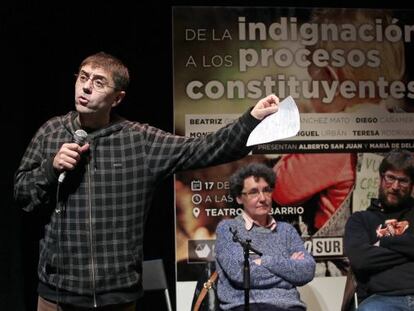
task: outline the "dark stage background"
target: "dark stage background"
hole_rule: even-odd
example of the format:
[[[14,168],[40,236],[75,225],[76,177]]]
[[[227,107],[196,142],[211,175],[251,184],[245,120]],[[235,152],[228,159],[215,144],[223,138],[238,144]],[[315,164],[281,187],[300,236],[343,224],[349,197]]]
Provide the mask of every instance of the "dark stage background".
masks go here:
[[[32,311],[36,309],[36,273],[39,232],[35,216],[18,211],[13,201],[13,176],[25,149],[38,127],[52,116],[64,114],[73,108],[74,74],[82,60],[90,54],[103,51],[113,54],[123,60],[130,69],[132,80],[126,98],[117,111],[128,119],[150,124],[171,132],[173,124],[171,9],[173,5],[196,5],[190,2],[170,2],[162,4],[134,4],[129,1],[96,2],[56,1],[49,4],[31,1],[9,4],[2,2],[0,9],[0,32],[2,57],[1,108],[2,127],[1,144],[2,150],[0,238],[0,309],[4,311]],[[171,178],[161,184],[155,197],[146,227],[144,249],[146,259],[164,258],[172,301],[175,307],[175,259],[173,182]],[[352,2],[326,1],[315,3],[305,1],[255,1],[250,5],[297,6],[313,6],[358,7],[362,3],[354,0]],[[146,294],[140,305],[140,310],[163,310],[164,302],[161,294]],[[249,5],[251,1],[205,1],[197,5]],[[396,4],[376,1],[365,2],[364,7],[391,8]]]

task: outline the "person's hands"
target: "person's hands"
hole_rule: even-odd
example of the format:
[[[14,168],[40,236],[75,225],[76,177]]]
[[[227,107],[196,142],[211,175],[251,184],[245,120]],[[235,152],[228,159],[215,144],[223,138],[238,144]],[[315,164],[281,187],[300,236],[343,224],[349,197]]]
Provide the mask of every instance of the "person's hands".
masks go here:
[[[279,98],[273,94],[272,94],[258,101],[257,103],[251,111],[251,115],[255,118],[259,120],[263,119],[267,116],[278,111],[279,105]]]
[[[64,143],[61,147],[55,156],[53,160],[53,166],[56,171],[60,173],[64,171],[73,170],[81,158],[81,154],[85,152],[89,149],[89,145],[87,142],[85,145],[81,146],[75,143]]]
[[[257,258],[252,261],[257,265],[261,265],[261,258]]]
[[[293,260],[303,260],[304,258],[304,254],[301,250],[300,252],[294,252],[291,256],[290,258]]]
[[[395,219],[389,219],[385,221],[385,226],[383,229],[382,225],[379,225],[376,231],[378,239],[379,238],[386,236],[395,236],[402,235],[409,226],[409,225],[408,221],[401,221],[399,222]]]
[[[404,221],[397,222],[394,226],[395,231],[395,235],[402,235],[409,226],[409,222],[404,220]]]

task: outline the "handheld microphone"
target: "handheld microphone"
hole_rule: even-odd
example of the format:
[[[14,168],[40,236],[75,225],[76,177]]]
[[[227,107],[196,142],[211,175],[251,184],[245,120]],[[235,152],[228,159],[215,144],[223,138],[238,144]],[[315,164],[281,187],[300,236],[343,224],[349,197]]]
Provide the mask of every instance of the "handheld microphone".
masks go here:
[[[76,130],[73,137],[73,142],[81,146],[85,144],[87,138],[87,134],[84,130],[78,129],[80,130]],[[62,171],[64,172],[61,172],[58,178],[58,182],[61,183],[63,182],[66,176],[67,171]]]

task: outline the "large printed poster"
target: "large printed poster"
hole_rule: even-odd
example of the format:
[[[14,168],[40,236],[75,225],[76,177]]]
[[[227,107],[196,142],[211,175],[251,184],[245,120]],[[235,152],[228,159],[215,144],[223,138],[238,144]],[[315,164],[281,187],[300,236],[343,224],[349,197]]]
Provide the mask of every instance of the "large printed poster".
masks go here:
[[[220,220],[240,215],[241,208],[228,193],[228,177],[240,167],[250,162],[262,162],[272,167],[277,175],[272,215],[278,220],[288,221],[294,225],[317,262],[316,277],[345,276],[348,265],[343,249],[344,224],[353,211],[366,209],[371,198],[377,196],[378,180],[378,166],[384,152],[397,148],[414,149],[414,95],[413,66],[410,57],[414,30],[413,11],[325,8],[232,7],[175,7],[173,11],[174,109],[175,133],[195,138],[204,136],[233,121],[259,100],[272,92],[282,99],[292,95],[300,112],[300,131],[295,137],[255,146],[251,154],[240,160],[218,166],[180,173],[175,176],[177,282],[196,281],[207,276],[214,268],[214,250],[215,228]],[[183,299],[192,300],[192,296],[187,294]]]

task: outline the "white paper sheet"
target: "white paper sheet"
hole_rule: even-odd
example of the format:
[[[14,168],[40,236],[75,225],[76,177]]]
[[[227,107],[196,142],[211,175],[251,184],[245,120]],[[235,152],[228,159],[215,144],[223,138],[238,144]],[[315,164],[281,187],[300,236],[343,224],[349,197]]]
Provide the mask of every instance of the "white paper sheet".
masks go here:
[[[290,137],[294,136],[300,131],[300,120],[299,111],[293,98],[290,96],[280,102],[279,109],[276,113],[271,114],[259,123],[249,136],[246,146],[249,146],[266,143]]]

